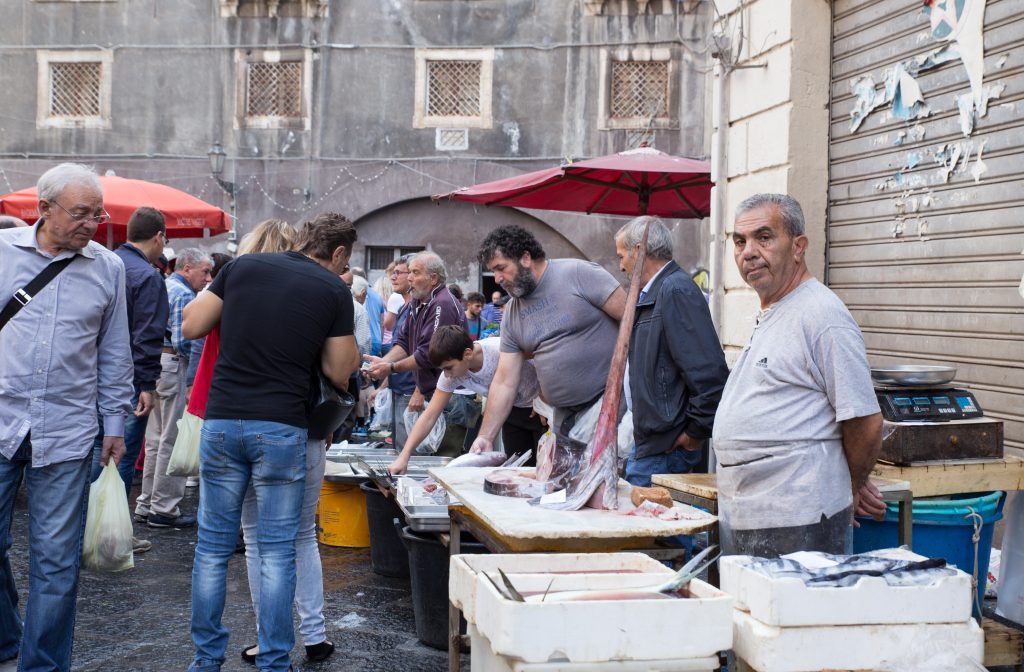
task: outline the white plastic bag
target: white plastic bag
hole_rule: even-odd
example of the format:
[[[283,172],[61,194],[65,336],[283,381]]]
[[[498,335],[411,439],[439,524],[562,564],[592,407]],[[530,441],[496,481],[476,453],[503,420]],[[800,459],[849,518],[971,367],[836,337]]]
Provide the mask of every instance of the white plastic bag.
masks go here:
[[[373,404],[374,415],[369,427],[370,431],[390,431],[392,426],[392,395],[389,387],[378,391]]]
[[[442,413],[438,418],[432,429],[416,449],[417,453],[423,455],[434,455],[440,446],[447,428],[444,415]],[[406,409],[404,413],[404,421],[407,434],[411,434],[412,430],[421,413]]]
[[[1024,497],[1018,491],[1010,494],[1004,508],[1004,531],[1002,542],[998,583],[998,599],[996,613],[1017,623],[1024,624]]]
[[[603,402],[603,394],[585,411],[578,415],[575,423],[569,433],[568,438],[581,444],[588,445],[593,437],[600,414]]]
[[[114,572],[133,568],[133,531],[125,487],[113,460],[109,460],[98,479],[91,485],[82,550],[82,565],[89,569]]]
[[[190,413],[186,410],[177,422],[178,433],[168,463],[167,476],[189,477],[199,475],[200,435],[203,419]]]

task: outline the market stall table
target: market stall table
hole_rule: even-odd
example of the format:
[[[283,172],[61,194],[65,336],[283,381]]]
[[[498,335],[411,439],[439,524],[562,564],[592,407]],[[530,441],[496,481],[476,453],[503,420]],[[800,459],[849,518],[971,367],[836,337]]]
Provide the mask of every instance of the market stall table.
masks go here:
[[[469,532],[490,550],[497,553],[540,552],[610,552],[641,549],[654,549],[658,538],[693,534],[712,528],[718,520],[713,515],[683,504],[674,506],[687,518],[671,521],[624,515],[613,512],[590,509],[575,511],[557,511],[530,505],[526,499],[497,496],[483,492],[483,477],[491,468],[439,468],[430,470],[430,476],[461,503],[449,508],[451,526],[449,547],[450,555],[459,555],[462,529]],[[449,620],[449,670],[457,672],[462,643],[459,632],[460,610],[450,603]],[[628,486],[620,480],[620,500],[629,505]]]
[[[1024,459],[1014,456],[1006,456],[998,459],[950,460],[916,463],[912,465],[902,466],[878,462],[872,472],[872,479],[876,477],[908,481],[916,497],[928,497],[976,492],[1011,491],[1024,489]]]

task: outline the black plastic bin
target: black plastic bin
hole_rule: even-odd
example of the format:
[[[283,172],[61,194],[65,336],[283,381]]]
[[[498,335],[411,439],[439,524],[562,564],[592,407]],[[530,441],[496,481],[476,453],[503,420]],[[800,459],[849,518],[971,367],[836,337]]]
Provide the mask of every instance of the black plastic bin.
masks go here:
[[[403,515],[395,500],[382,494],[372,482],[364,482],[359,485],[366,498],[366,510],[369,529],[372,570],[376,573],[385,577],[404,578],[409,576],[409,563],[408,554],[394,523],[395,518],[402,519]]]
[[[420,642],[435,649],[448,650],[449,574],[449,551],[434,534],[415,533],[406,525],[401,533],[408,552],[416,633]],[[482,543],[468,540],[464,534],[460,547],[462,554],[479,554],[488,552]]]

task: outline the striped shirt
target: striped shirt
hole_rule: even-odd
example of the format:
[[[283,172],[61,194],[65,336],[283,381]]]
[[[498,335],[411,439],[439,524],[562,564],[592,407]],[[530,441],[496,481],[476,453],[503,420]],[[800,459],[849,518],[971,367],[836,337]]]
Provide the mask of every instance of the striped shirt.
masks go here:
[[[79,252],[63,251],[54,257],[39,248],[37,239],[38,225],[0,231],[0,304],[28,283],[51,262],[74,255],[80,256],[42,290],[0,331],[0,454],[10,460],[30,431],[32,448],[31,462],[34,467],[81,459],[90,454],[98,429],[97,412],[103,417],[106,436],[122,436],[125,418],[132,408],[134,366],[130,346],[123,263],[116,255],[93,241]]]

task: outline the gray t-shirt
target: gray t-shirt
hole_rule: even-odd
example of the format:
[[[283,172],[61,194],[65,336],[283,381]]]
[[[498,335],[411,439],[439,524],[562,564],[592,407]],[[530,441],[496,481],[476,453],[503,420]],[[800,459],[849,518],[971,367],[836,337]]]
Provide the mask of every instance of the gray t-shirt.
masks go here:
[[[490,337],[478,341],[483,353],[483,364],[479,372],[467,371],[462,377],[450,377],[447,372],[442,372],[437,385],[437,389],[449,393],[458,393],[461,387],[486,397],[497,369],[500,355],[500,337]],[[538,394],[539,388],[533,361],[523,361],[514,406],[522,408],[530,408]]]
[[[852,502],[850,476],[843,452],[841,422],[879,412],[861,332],[844,304],[833,292],[813,278],[760,314],[756,327],[729,376],[715,418],[713,441],[719,465],[719,487],[722,506],[736,529],[805,525],[818,522],[821,515],[832,516]]]
[[[501,330],[501,352],[520,352],[533,357],[541,392],[546,402],[555,407],[575,406],[589,401],[601,394],[605,386],[619,324],[602,310],[602,306],[620,285],[611,274],[595,263],[572,259],[550,259],[537,287],[529,296],[512,299],[506,307]]]

